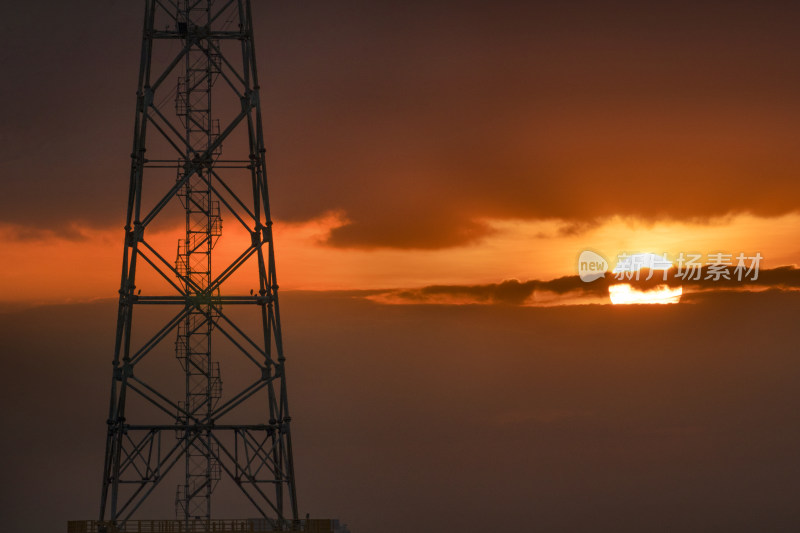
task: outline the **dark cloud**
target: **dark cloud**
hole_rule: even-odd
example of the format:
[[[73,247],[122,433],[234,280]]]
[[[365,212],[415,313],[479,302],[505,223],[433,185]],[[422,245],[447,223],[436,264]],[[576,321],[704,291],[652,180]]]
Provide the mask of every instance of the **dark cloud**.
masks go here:
[[[799,157],[796,148],[800,110],[795,94],[800,77],[796,28],[797,6],[791,3],[674,2],[667,5],[620,3],[459,2],[440,0],[431,2],[305,2],[301,5],[257,4],[257,35],[275,216],[287,220],[305,220],[336,209],[345,212],[351,224],[333,231],[328,244],[346,247],[438,248],[473,241],[487,235],[484,218],[563,218],[569,231],[579,231],[584,223],[617,214],[650,219],[698,219],[741,212],[770,216],[797,210]],[[9,78],[2,88],[0,221],[43,227],[74,221],[98,225],[118,225],[124,216],[141,16],[139,3],[86,0],[74,2],[15,3],[3,19],[5,45],[0,60]]]
[[[69,224],[63,226],[59,225],[49,228],[35,226],[12,224],[4,227],[4,237],[11,240],[27,242],[34,241],[45,241],[57,238],[77,242],[85,241],[89,238],[83,228],[78,227],[74,224]]]
[[[628,283],[640,290],[650,290],[660,285],[674,287],[683,286],[685,298],[696,301],[705,297],[706,293],[726,291],[793,290],[800,289],[800,269],[788,266],[759,270],[757,280],[744,276],[740,282],[731,271],[729,279],[715,279],[704,267],[699,270],[700,280],[683,280],[675,278],[676,270],[672,269],[667,272],[667,281],[663,276],[663,271],[654,271],[652,277],[647,269],[642,270],[638,279],[620,279],[611,274],[591,282],[584,282],[577,276],[566,276],[547,281],[535,280],[507,280],[500,283],[477,285],[436,285],[413,289],[401,289],[367,292],[367,297],[377,301],[399,303],[464,303],[518,305],[535,303],[535,294],[540,293],[558,296],[568,296],[578,299],[583,296],[606,296],[610,285]]]

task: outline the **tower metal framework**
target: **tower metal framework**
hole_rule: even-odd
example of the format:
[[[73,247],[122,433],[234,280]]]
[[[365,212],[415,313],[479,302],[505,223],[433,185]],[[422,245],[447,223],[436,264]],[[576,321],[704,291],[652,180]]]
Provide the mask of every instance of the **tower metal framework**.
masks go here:
[[[212,517],[212,497],[219,481],[226,478],[252,506],[254,516],[273,531],[299,527],[273,239],[266,174],[264,142],[250,0],[146,0],[137,95],[133,145],[101,500],[98,524],[110,531],[125,531],[165,479],[175,479],[175,519],[185,531],[209,530]],[[252,370],[252,380],[223,394],[219,348],[244,356]],[[180,368],[180,386],[167,389],[159,376],[148,376],[139,369],[170,345],[174,338],[174,364]],[[241,248],[220,264],[215,248],[222,237],[222,215],[243,235]],[[146,307],[171,310],[152,333],[137,335],[133,316]],[[159,221],[168,227],[183,226],[174,261],[157,245]],[[228,294],[230,278],[246,266],[257,273],[250,294]],[[257,335],[247,332],[229,310],[249,306],[256,311]],[[158,279],[167,291],[141,295],[137,279]],[[240,422],[255,412],[260,419]]]

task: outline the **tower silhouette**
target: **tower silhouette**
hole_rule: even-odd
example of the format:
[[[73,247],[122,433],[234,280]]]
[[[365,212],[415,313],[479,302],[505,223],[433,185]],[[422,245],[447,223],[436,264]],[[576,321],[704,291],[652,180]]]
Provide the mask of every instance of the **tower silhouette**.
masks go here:
[[[172,480],[175,520],[160,520],[162,531],[183,531],[276,530],[299,529],[278,293],[250,0],[146,0],[137,94],[131,169],[99,521],[74,527],[100,531],[131,531],[130,522],[139,519],[151,500]],[[252,509],[252,518],[238,525],[217,523],[213,496],[221,479]],[[176,257],[170,260],[162,241],[178,227]],[[222,378],[226,364],[235,364],[234,387],[222,389]],[[251,275],[251,290],[233,278]],[[227,250],[221,254],[218,245],[225,240]],[[246,380],[240,364],[247,364]],[[176,373],[168,377],[170,364]]]

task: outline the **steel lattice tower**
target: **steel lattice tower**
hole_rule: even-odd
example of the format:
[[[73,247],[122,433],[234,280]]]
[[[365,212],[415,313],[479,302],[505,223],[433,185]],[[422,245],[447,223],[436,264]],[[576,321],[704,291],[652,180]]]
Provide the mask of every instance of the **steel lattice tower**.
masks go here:
[[[145,17],[138,84],[130,182],[99,523],[101,529],[123,531],[164,479],[176,479],[175,513],[185,532],[211,529],[212,495],[220,479],[230,479],[268,529],[292,529],[299,527],[274,254],[250,0],[145,0]],[[248,384],[223,396],[220,364],[216,357],[219,340],[250,361],[253,374]],[[182,377],[178,396],[139,372],[142,363],[172,345]],[[168,260],[149,237],[158,222],[164,220],[168,227],[181,219],[185,230],[178,242],[175,261]],[[222,233],[222,215],[247,236],[232,260],[211,264]],[[145,306],[173,307],[154,332],[139,339],[133,318]],[[227,281],[247,264],[253,268],[257,289],[248,295],[227,295]],[[249,306],[257,311],[258,335],[249,334],[227,310],[232,306]],[[169,292],[142,295],[136,281],[146,268]],[[262,418],[251,423],[228,422],[233,414],[257,399]],[[134,409],[133,403],[150,407]]]

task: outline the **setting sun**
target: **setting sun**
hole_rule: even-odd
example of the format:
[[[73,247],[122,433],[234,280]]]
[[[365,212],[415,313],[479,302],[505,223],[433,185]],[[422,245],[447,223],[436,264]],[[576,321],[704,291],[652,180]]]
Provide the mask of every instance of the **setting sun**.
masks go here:
[[[617,284],[609,287],[609,294],[612,304],[674,304],[679,302],[683,291],[682,287],[672,288],[665,284],[659,285],[653,289],[643,291],[635,289],[629,284]]]

